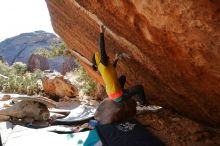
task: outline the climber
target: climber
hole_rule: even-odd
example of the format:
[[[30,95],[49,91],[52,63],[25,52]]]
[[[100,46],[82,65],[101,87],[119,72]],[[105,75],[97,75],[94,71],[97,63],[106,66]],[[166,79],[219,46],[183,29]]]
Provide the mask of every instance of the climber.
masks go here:
[[[126,80],[126,78],[123,74],[118,80],[118,77],[115,69],[119,58],[123,56],[120,54],[121,55],[116,54],[116,57],[112,64],[111,62],[110,64],[109,58],[106,53],[105,47],[104,34],[105,29],[103,25],[100,25],[99,50],[101,52],[96,52],[93,56],[92,63],[93,61],[93,70],[97,71],[97,69],[100,73],[103,79],[106,86],[106,91],[110,99],[116,102],[119,102],[129,98],[136,95],[139,97],[139,103],[142,105],[146,105],[146,98],[143,87],[142,85],[137,85],[132,87],[128,89],[124,89],[124,87]]]

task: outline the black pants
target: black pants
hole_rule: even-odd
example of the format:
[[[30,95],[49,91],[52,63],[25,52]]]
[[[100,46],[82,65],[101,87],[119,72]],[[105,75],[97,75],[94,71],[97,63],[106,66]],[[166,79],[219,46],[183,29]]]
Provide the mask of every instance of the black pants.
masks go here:
[[[141,105],[143,105],[147,104],[147,101],[143,86],[141,85],[136,85],[131,87],[127,89],[124,89],[124,86],[126,82],[126,78],[123,74],[122,76],[120,76],[118,80],[119,80],[121,87],[123,91],[123,92],[124,99],[127,99],[137,95],[138,97],[138,99]]]

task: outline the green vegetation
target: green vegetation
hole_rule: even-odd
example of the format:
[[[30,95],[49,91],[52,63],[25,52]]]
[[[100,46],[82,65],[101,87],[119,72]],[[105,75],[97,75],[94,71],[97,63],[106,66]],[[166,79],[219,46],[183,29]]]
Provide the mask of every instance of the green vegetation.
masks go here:
[[[30,95],[34,95],[38,94],[42,95],[43,93],[43,88],[41,79],[44,75],[43,71],[37,70],[33,73],[28,72],[27,70],[27,66],[21,62],[17,62],[10,66],[0,62],[0,74],[1,74],[8,77],[9,78],[4,78],[0,76],[0,92],[7,93],[17,93]],[[83,95],[94,96],[95,94],[96,89],[96,85],[94,81],[88,76],[85,70],[81,67],[78,69],[76,69],[68,73],[67,77],[78,89]]]
[[[52,44],[51,46],[51,50],[48,50],[44,48],[38,48],[35,52],[34,54],[38,54],[47,58],[53,58],[58,56],[63,55],[67,56],[71,54],[70,53],[66,48],[67,48],[64,42],[62,42],[62,43],[58,45],[56,44]]]
[[[96,84],[88,75],[84,68],[80,67],[79,69],[76,69],[69,73],[67,76],[70,80],[78,89],[82,94],[90,96],[94,96],[95,94],[96,88]]]
[[[1,62],[0,63],[0,74],[8,77],[9,78],[5,78],[1,76],[0,77],[0,92],[7,93],[16,93],[32,95],[37,94],[43,94],[43,88],[41,79],[44,75],[43,71],[37,70],[33,73],[28,72],[27,69],[27,65],[23,64],[24,63],[18,62],[14,63],[11,67]],[[78,89],[83,95],[94,96],[94,95],[96,91],[96,85],[94,81],[88,76],[85,70],[82,67],[80,68],[70,72],[68,77],[67,77]],[[38,55],[44,56],[48,58],[51,58],[62,55],[68,56],[70,53],[66,48],[66,44],[62,43],[58,45],[54,44],[51,45],[52,50],[48,50],[44,48],[40,48],[36,50],[35,54],[40,54]]]
[[[11,66],[6,65],[0,62],[0,74],[1,74],[8,77],[9,78],[4,78],[0,76],[0,91],[6,93],[18,93],[32,95],[37,94],[41,94],[43,89],[42,90],[42,85],[41,80],[38,80],[43,76],[43,72],[39,70],[38,70],[33,73],[31,73],[27,72],[27,66],[24,64],[20,62],[15,63]]]
[[[15,62],[11,67],[11,73],[19,75],[21,75],[25,74],[26,71],[27,73],[27,65],[21,62]]]

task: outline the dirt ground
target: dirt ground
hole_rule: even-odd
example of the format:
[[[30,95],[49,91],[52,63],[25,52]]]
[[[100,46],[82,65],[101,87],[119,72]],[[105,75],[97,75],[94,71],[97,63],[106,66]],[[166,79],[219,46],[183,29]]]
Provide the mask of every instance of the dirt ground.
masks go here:
[[[169,110],[162,109],[156,112],[149,111],[144,113],[137,116],[138,121],[144,125],[148,129],[156,136],[157,136],[168,146],[219,146],[220,144],[220,129],[208,127],[186,118],[174,112]]]

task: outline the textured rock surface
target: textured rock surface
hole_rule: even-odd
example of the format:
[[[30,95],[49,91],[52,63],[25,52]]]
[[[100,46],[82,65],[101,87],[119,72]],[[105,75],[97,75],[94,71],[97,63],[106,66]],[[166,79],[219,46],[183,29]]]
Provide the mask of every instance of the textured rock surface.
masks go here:
[[[70,49],[75,49],[89,59],[91,58],[93,53],[97,50],[98,40],[99,24],[102,23],[107,26],[106,37],[106,45],[108,53],[111,59],[116,52],[126,52],[132,59],[125,59],[119,62],[118,72],[127,76],[129,85],[140,83],[144,85],[146,93],[149,95],[151,103],[155,103],[166,107],[170,107],[182,114],[215,126],[220,126],[220,50],[220,1],[216,0],[200,0],[196,1],[184,0],[168,0],[170,1],[159,0],[155,1],[151,0],[130,1],[114,0],[74,0],[58,1],[46,0],[50,13],[54,29],[64,40]],[[97,79],[96,75],[90,72]]]
[[[44,57],[37,54],[32,54],[29,59],[28,62],[27,66],[29,71],[33,72],[38,69],[43,70],[41,71],[47,70],[51,67],[49,67],[48,59]]]
[[[76,61],[74,57],[67,57],[69,58],[65,58],[67,59],[63,62],[62,67],[61,73],[64,75],[67,73],[65,72],[68,72],[74,69],[79,68],[79,65]]]
[[[31,118],[33,120],[40,121],[44,121],[48,120],[49,116],[49,112],[47,106],[39,102],[33,101],[21,101],[8,108],[1,110],[0,111],[0,115],[13,117],[14,118],[23,119],[27,118]]]
[[[72,85],[69,81],[63,78],[63,76],[51,76],[49,77],[44,77],[42,80],[44,91],[46,93],[50,96],[53,97],[64,97],[66,96],[72,98],[78,95],[78,91],[76,87]]]

